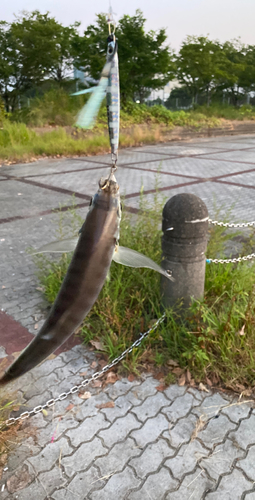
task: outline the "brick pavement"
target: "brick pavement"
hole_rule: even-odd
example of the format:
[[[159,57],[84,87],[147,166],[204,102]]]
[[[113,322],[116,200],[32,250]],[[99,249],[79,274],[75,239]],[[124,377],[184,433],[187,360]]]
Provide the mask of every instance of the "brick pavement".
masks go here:
[[[104,388],[90,387],[91,397],[84,401],[75,394],[54,406],[46,415],[38,414],[25,421],[20,430],[18,444],[9,448],[7,468],[0,479],[1,498],[67,500],[76,498],[92,500],[101,498],[171,500],[208,499],[254,500],[255,496],[255,442],[254,435],[255,413],[252,403],[219,394],[208,393],[173,385],[162,392],[157,391],[158,381],[144,373],[140,379],[133,382],[123,379]],[[80,214],[84,217],[89,198],[95,191],[99,177],[105,174],[110,157],[104,156],[40,161],[27,165],[2,166],[0,172],[0,233],[1,263],[0,308],[24,327],[28,335],[35,334],[47,313],[47,305],[37,287],[34,264],[26,249],[30,246],[37,247],[54,239],[57,221],[54,209],[61,204],[63,212],[71,203],[70,195],[75,192]],[[121,191],[126,193],[128,207],[135,212],[138,206],[139,192],[143,184],[145,196],[151,200],[155,191],[155,174],[159,168],[160,196],[169,197],[180,192],[190,192],[199,196],[206,202],[211,218],[219,208],[221,218],[228,209],[232,208],[231,219],[237,222],[254,220],[255,206],[255,136],[236,136],[196,140],[195,142],[163,144],[121,151],[117,176]],[[95,360],[94,354],[83,346],[77,345],[44,363],[16,381],[8,390],[16,390],[21,404],[20,412],[31,408],[67,390],[81,380],[80,372],[92,373],[91,363]],[[8,338],[8,316],[5,315],[6,334],[1,330],[0,358],[3,359],[15,343],[11,334]],[[108,402],[114,403],[114,407],[104,408],[99,406]]]

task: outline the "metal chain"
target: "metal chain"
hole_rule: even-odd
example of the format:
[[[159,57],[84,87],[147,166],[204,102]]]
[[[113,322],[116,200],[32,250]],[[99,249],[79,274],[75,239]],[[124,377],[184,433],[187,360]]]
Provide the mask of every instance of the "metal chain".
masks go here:
[[[216,220],[208,219],[209,224],[221,226],[222,227],[237,228],[254,227],[255,225],[255,221],[244,223],[230,223],[218,221]]]
[[[3,423],[0,428],[5,426],[10,426],[18,422],[26,419],[35,414],[37,414],[53,406],[56,402],[61,401],[65,399],[70,395],[77,393],[80,389],[84,388],[91,383],[106,373],[110,369],[119,363],[127,354],[131,353],[134,348],[139,346],[144,338],[146,338],[152,331],[156,329],[159,324],[162,323],[165,318],[165,312],[149,330],[142,334],[140,336],[135,342],[117,357],[110,363],[104,367],[100,372],[96,372],[90,377],[84,380],[81,384],[74,386],[67,392],[61,393],[58,397],[50,399],[43,405],[38,405],[33,409],[29,411],[24,412],[19,416],[10,418]]]
[[[253,253],[251,254],[246,256],[230,259],[206,259],[206,262],[209,263],[216,263],[223,264],[234,263],[238,263],[242,261],[246,261],[251,260],[255,258],[255,253]]]

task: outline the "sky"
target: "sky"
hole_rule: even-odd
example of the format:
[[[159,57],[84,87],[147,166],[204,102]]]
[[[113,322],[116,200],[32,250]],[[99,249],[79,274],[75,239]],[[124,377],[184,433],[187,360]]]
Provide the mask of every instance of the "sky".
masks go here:
[[[154,1],[142,0],[111,0],[113,10],[116,14],[115,19],[117,20],[125,14],[134,15],[137,8],[141,9],[146,19],[146,30],[156,30],[163,27],[167,29],[168,43],[173,49],[178,50],[182,42],[187,35],[208,35],[212,39],[217,39],[222,42],[240,37],[243,43],[255,45],[255,31],[254,27],[255,11],[255,0],[158,0]],[[81,28],[85,29],[88,25],[94,22],[96,13],[107,12],[109,7],[109,0],[12,0],[12,2],[2,2],[0,19],[11,22],[14,18],[14,14],[18,14],[23,10],[29,11],[38,10],[42,13],[49,11],[53,17],[64,25],[68,25],[76,21],[81,21]]]

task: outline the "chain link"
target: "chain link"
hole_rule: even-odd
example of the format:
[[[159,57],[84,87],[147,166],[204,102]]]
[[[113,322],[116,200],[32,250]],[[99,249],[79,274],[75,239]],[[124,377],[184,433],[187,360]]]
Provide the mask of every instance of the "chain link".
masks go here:
[[[230,223],[218,221],[216,220],[208,219],[209,224],[221,226],[222,227],[237,228],[254,227],[255,225],[255,221],[244,223]]]
[[[251,260],[255,258],[255,253],[253,253],[251,254],[246,256],[230,259],[206,259],[206,262],[209,263],[217,263],[222,264],[235,263],[239,263],[239,262]]]
[[[140,338],[133,342],[133,344],[129,347],[117,357],[110,363],[104,367],[102,369],[100,372],[95,372],[92,376],[87,379],[83,380],[81,384],[74,386],[67,392],[61,393],[58,397],[50,399],[43,405],[38,405],[33,409],[29,411],[24,412],[17,417],[10,418],[3,423],[0,427],[0,429],[5,426],[10,426],[18,422],[26,419],[33,415],[37,414],[53,406],[56,402],[61,401],[65,399],[70,395],[77,393],[81,389],[85,387],[92,382],[100,377],[113,367],[123,360],[128,353],[131,353],[134,348],[139,346],[143,340],[145,338],[161,324],[165,318],[165,314],[163,314],[155,323],[151,328],[144,333],[140,334]]]

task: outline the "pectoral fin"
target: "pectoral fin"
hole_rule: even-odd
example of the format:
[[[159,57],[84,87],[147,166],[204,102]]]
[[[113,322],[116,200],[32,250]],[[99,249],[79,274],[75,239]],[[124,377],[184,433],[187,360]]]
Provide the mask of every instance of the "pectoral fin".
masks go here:
[[[115,262],[126,266],[138,268],[142,268],[142,267],[151,269],[161,274],[171,280],[174,281],[174,280],[169,273],[151,259],[140,253],[134,250],[121,246],[117,246],[115,251],[113,255],[113,259]]]
[[[34,255],[42,253],[48,253],[46,252],[53,253],[66,253],[74,251],[75,248],[77,244],[79,238],[75,237],[76,238],[65,239],[52,242],[41,247],[36,251],[31,254]]]

